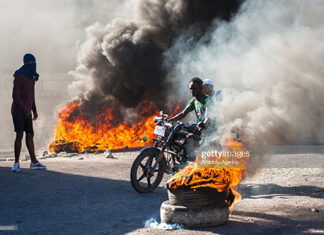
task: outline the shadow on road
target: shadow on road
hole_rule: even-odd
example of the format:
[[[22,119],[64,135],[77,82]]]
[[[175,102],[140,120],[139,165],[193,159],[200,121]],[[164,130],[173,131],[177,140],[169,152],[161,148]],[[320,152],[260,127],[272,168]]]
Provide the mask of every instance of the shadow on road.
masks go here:
[[[320,198],[324,199],[324,188],[319,187],[315,186],[294,186],[288,187],[282,186],[275,184],[243,184],[239,185],[239,191],[242,195],[243,198],[248,198],[252,199],[261,198],[270,199],[277,196],[282,196],[280,197],[289,196],[304,196],[314,198]]]
[[[279,208],[271,211],[261,212],[262,210],[258,212],[258,208],[255,208],[255,212],[238,210],[234,208],[233,214],[230,217],[229,223],[223,226],[213,228],[197,229],[200,231],[213,232],[219,234],[308,234],[312,233],[319,234],[324,234],[324,218],[322,209],[316,213],[310,211],[311,207],[307,208],[301,206],[297,208],[288,206],[285,208]],[[298,186],[286,187],[274,184],[241,184],[238,191],[242,194],[242,199],[270,199],[274,197],[279,197],[288,199],[294,196],[302,196],[320,199],[324,199],[324,188],[313,186]],[[276,215],[278,209],[282,215]],[[321,207],[324,205],[319,205],[317,206]],[[191,231],[198,231],[196,229]]]
[[[137,229],[143,227],[144,221],[153,216],[159,217],[159,210],[161,203],[167,199],[167,195],[162,188],[158,188],[153,194],[140,194],[134,191],[130,183],[126,181],[67,174],[51,171],[37,171],[25,170],[17,174],[11,173],[9,167],[0,167],[0,225],[18,225],[18,232],[30,234],[31,233],[37,233],[41,234],[48,233],[66,233],[73,234],[77,233],[86,234],[123,234]]]
[[[199,231],[204,231],[213,232],[219,234],[275,234],[277,235],[282,234],[286,235],[287,234],[323,234],[324,230],[324,224],[318,219],[315,221],[309,220],[305,220],[304,217],[296,218],[296,216],[282,215],[284,216],[279,215],[263,213],[239,211],[234,209],[234,211],[228,224],[218,227],[202,229],[199,229]],[[303,210],[305,214],[306,208],[300,208],[298,214],[303,215]]]

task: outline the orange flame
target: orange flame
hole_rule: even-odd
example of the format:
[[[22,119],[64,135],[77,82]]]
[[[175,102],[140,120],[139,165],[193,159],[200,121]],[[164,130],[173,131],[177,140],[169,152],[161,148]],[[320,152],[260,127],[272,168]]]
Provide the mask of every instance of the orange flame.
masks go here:
[[[116,125],[112,125],[117,121],[113,114],[114,112],[113,108],[102,107],[102,110],[94,115],[92,122],[86,119],[85,119],[80,107],[80,102],[73,102],[68,104],[58,111],[58,122],[54,131],[54,136],[49,146],[49,152],[62,151],[62,147],[77,152],[84,152],[87,148],[91,151],[103,151],[107,149],[119,149],[127,147],[142,147],[150,145],[151,141],[154,136],[153,132],[156,124],[153,121],[153,117],[159,114],[158,110],[153,109],[147,100],[142,103],[143,108],[140,113],[142,117],[138,122],[134,123],[123,122]],[[147,137],[148,142],[143,141],[143,136]],[[176,112],[180,107],[180,102],[176,108]]]
[[[240,201],[241,196],[236,190],[238,185],[242,178],[242,176],[245,171],[246,159],[240,159],[240,163],[241,165],[243,160],[244,167],[240,168],[227,168],[223,166],[219,167],[214,166],[212,167],[201,167],[202,165],[198,163],[202,156],[197,156],[197,160],[193,163],[184,168],[177,173],[168,181],[167,186],[171,190],[175,190],[179,188],[185,187],[189,187],[193,189],[203,187],[208,187],[217,189],[219,193],[225,190],[234,194],[234,201],[228,201],[231,210],[236,203]],[[228,138],[226,139],[225,148],[226,152],[232,152],[245,151],[241,143]],[[222,156],[223,161],[225,161],[230,157]]]

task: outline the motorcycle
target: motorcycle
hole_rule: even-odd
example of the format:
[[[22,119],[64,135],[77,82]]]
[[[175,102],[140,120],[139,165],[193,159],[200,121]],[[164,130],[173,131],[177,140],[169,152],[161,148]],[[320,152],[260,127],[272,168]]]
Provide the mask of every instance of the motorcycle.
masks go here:
[[[175,125],[167,121],[168,115],[160,112],[161,117],[154,117],[153,121],[157,124],[153,133],[158,137],[153,138],[153,146],[144,148],[140,150],[140,153],[132,164],[130,176],[132,185],[135,190],[140,193],[149,193],[155,190],[162,180],[164,173],[173,173],[177,171],[181,164],[185,164],[188,159],[187,154],[184,148],[184,145],[186,141],[186,136],[190,133],[195,132],[195,127],[198,125],[189,125],[179,122]]]

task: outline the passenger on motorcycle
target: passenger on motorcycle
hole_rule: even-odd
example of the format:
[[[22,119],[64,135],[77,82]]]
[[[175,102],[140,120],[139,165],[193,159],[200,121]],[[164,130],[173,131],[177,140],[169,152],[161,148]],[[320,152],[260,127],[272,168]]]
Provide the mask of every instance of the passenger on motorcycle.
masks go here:
[[[195,155],[194,151],[200,138],[200,134],[206,123],[207,119],[207,107],[214,102],[208,94],[203,94],[203,82],[199,77],[195,77],[190,80],[189,85],[189,89],[193,97],[188,103],[184,110],[168,120],[168,121],[173,122],[183,119],[189,112],[195,111],[197,118],[197,123],[189,126],[187,129],[190,133],[186,137],[186,141],[184,147],[187,154],[188,160],[192,161],[195,159]]]

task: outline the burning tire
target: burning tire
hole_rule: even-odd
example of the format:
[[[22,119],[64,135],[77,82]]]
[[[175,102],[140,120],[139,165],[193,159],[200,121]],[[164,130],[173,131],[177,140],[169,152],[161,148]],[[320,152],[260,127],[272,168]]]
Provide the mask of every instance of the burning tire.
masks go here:
[[[204,187],[200,188],[193,189],[189,188],[172,190],[168,190],[169,203],[173,205],[196,206],[212,205],[213,204],[224,203],[227,199],[228,193],[226,188],[223,192],[218,192],[217,189],[207,187]]]
[[[131,182],[133,187],[137,192],[142,193],[149,193],[153,191],[160,183],[163,177],[164,171],[166,167],[166,161],[164,156],[155,169],[153,167],[156,161],[156,157],[159,152],[154,149],[148,149],[147,151],[143,151],[135,160],[131,168]]]
[[[161,204],[160,214],[162,222],[170,224],[178,224],[183,225],[187,227],[211,227],[220,225],[228,223],[229,214],[229,210],[228,206],[225,202],[220,204],[211,205],[203,206],[187,206],[173,205],[168,201],[166,201]]]

